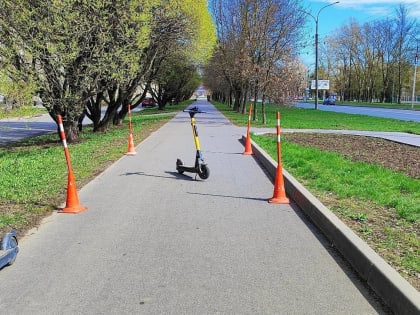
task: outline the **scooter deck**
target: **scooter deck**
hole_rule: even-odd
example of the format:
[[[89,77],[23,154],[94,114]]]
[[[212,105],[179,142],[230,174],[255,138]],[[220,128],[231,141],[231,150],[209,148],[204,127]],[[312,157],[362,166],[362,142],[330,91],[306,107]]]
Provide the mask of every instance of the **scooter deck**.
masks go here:
[[[197,168],[196,167],[182,166],[177,166],[177,171],[188,172],[192,173],[196,173],[197,172]]]

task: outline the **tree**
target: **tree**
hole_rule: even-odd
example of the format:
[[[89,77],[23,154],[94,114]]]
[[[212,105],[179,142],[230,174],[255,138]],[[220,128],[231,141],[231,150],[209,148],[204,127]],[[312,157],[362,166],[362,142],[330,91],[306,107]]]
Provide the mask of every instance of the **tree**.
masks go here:
[[[150,86],[151,93],[158,102],[159,106],[159,109],[164,109],[166,104],[173,99],[177,102],[190,98],[193,93],[198,87],[200,84],[200,80],[198,76],[196,67],[192,63],[187,61],[182,55],[173,55],[164,60],[155,79]]]
[[[407,72],[407,61],[408,57],[406,52],[409,51],[409,44],[410,34],[414,27],[414,21],[408,19],[408,10],[404,5],[400,4],[396,11],[396,18],[395,20],[396,24],[396,28],[397,38],[395,50],[396,53],[394,57],[397,63],[398,71],[398,103],[401,104],[401,97],[403,85],[403,73]]]
[[[122,100],[121,109],[118,114],[118,122],[122,120],[127,112],[127,104],[139,105],[146,94],[147,90],[153,91],[152,81],[158,87],[159,81],[163,76],[159,74],[161,65],[165,64],[165,60],[176,54],[184,56],[185,60],[189,60],[192,66],[196,68],[201,64],[206,62],[212,53],[215,41],[215,34],[213,22],[207,9],[206,1],[201,0],[197,1],[189,0],[173,0],[169,1],[160,1],[154,8],[151,23],[151,29],[148,40],[149,45],[142,50],[140,61],[140,70],[137,74],[134,80],[124,87],[125,96]],[[165,106],[167,101],[172,99],[164,97],[159,103],[161,107]],[[179,85],[179,77],[171,78]],[[139,96],[138,92],[139,85],[143,87]],[[164,68],[163,72],[167,72]]]
[[[416,35],[416,21],[408,18],[406,8],[400,4],[397,8],[395,17],[371,21],[360,25],[354,21],[350,21],[347,25],[343,25],[335,34],[329,37],[328,42],[332,43],[328,52],[329,60],[333,62],[329,76],[333,78],[334,84],[345,100],[359,100],[370,101],[391,102],[397,94],[397,102],[401,102],[403,90],[408,91],[410,87],[409,83],[411,79],[410,57],[414,55],[415,48],[411,39]],[[320,63],[327,66],[325,57]]]
[[[101,1],[74,1],[70,0],[34,1],[21,0],[13,1],[5,0],[1,15],[2,21],[1,28],[2,38],[6,39],[1,53],[10,64],[17,51],[25,52],[29,66],[24,69],[19,69],[21,74],[30,73],[35,79],[44,105],[54,120],[59,113],[64,117],[64,126],[69,143],[78,138],[77,120],[89,98],[94,95],[105,95],[105,89],[119,84],[118,81],[124,79],[124,71],[136,72],[136,64],[129,53],[148,45],[144,39],[150,26],[139,26],[130,14],[134,10],[142,19],[147,20],[147,16],[151,16],[151,6],[141,4],[139,0],[130,2],[109,0]]]
[[[218,51],[212,61],[211,69],[218,69],[218,71],[207,71],[205,82],[213,87],[217,86],[209,75],[215,75],[228,83],[230,88],[228,96],[222,96],[227,90],[212,91],[226,99],[230,99],[232,93],[234,101],[233,109],[239,111],[241,106],[243,111],[245,102],[251,93],[256,106],[257,100],[262,97],[263,122],[265,122],[264,107],[264,100],[267,94],[275,94],[268,90],[273,80],[286,69],[290,69],[289,64],[294,61],[294,57],[297,53],[299,35],[302,29],[303,21],[303,14],[300,10],[300,1],[276,0],[239,0],[226,2],[221,0],[212,0],[211,9],[215,18],[218,37]],[[291,80],[276,81],[282,83],[281,90],[291,90]],[[257,119],[257,107],[254,106],[253,120]]]
[[[174,28],[168,28],[157,34],[151,32],[156,29],[155,22],[174,21],[179,18],[179,32],[172,33],[173,42],[178,41],[184,43],[178,47],[195,48],[189,52],[195,61],[204,60],[209,57],[214,39],[211,35],[211,19],[205,7],[205,1],[155,0],[132,0],[128,1],[118,0],[60,0],[38,1],[20,0],[14,1],[2,0],[2,9],[0,13],[0,33],[2,40],[0,55],[9,72],[9,78],[13,74],[22,78],[28,76],[33,77],[44,104],[53,119],[59,114],[65,117],[64,126],[69,143],[78,138],[77,121],[85,106],[88,110],[87,116],[93,121],[95,131],[106,131],[110,122],[119,123],[125,115],[128,104],[138,99],[138,88],[147,86],[156,71],[150,71],[155,63],[157,54],[153,44],[160,43],[173,32]],[[106,105],[105,114],[101,118],[101,108]],[[174,37],[180,34],[186,35],[179,38]],[[19,52],[24,52],[24,59]]]

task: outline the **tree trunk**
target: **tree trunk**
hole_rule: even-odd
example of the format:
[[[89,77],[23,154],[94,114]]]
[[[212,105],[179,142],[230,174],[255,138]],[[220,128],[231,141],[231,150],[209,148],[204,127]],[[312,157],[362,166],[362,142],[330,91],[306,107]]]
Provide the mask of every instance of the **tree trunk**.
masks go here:
[[[72,143],[77,141],[78,139],[79,141],[79,129],[77,124],[77,120],[76,122],[65,122],[65,125],[63,122],[63,125],[66,137],[66,141],[69,143]]]
[[[122,103],[122,94],[119,90],[118,92],[118,88],[114,88],[114,89],[108,91],[109,99],[108,106],[105,113],[103,117],[97,126],[95,126],[93,131],[96,132],[106,132],[108,129],[111,122],[114,122],[115,115],[117,114],[117,110],[118,108]]]
[[[103,99],[103,93],[99,93],[94,97],[90,97],[87,103],[87,110],[86,114],[88,118],[92,121],[93,125],[93,130],[96,130],[99,126],[99,125],[101,118],[101,102]]]
[[[258,99],[258,79],[255,84],[254,91],[254,100],[253,117],[253,121],[258,121],[257,101]]]
[[[239,112],[240,105],[241,93],[240,89],[236,89],[235,92],[235,98],[234,102],[233,111]]]
[[[127,105],[123,105],[121,109],[118,113],[116,113],[113,120],[113,124],[117,126],[121,126],[125,117],[128,113],[128,103]],[[130,107],[131,111],[133,108],[134,107]]]
[[[248,87],[247,87],[244,92],[244,95],[242,105],[241,113],[244,114],[246,113],[246,107],[248,99],[249,92]]]
[[[265,108],[265,94],[263,94],[262,97],[262,102],[261,106],[262,112],[262,121],[264,125],[267,123],[266,113]]]

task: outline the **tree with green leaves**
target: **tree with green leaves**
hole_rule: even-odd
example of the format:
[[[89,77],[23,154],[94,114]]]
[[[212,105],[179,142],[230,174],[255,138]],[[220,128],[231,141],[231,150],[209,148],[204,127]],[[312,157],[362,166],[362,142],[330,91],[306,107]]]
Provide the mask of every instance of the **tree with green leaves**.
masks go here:
[[[117,122],[123,118],[128,104],[139,99],[139,87],[146,86],[157,72],[153,68],[158,53],[164,56],[165,49],[158,52],[153,47],[168,38],[175,28],[168,28],[156,33],[156,23],[163,15],[166,20],[179,18],[179,35],[189,34],[172,40],[184,43],[178,47],[190,49],[191,58],[197,62],[204,60],[209,57],[215,38],[211,31],[211,19],[205,5],[205,1],[155,0],[133,0],[129,1],[117,0],[52,0],[46,1],[12,0],[1,0],[0,21],[0,33],[1,39],[0,52],[2,68],[6,70],[7,76],[13,80],[34,81],[37,87],[37,92],[41,97],[45,106],[53,119],[59,114],[64,117],[64,126],[69,142],[78,138],[77,120],[84,109],[88,108],[88,117],[92,119],[95,131],[106,131],[110,122]],[[101,115],[102,106],[106,107],[105,115]]]
[[[159,108],[163,109],[167,103],[173,99],[180,101],[191,96],[193,92],[200,84],[197,71],[200,66],[207,62],[213,52],[215,41],[215,31],[213,22],[207,10],[206,1],[187,1],[169,1],[155,16],[155,22],[151,33],[152,37],[147,52],[147,56],[151,60],[146,83],[147,88],[158,101]]]
[[[70,142],[78,137],[77,120],[90,96],[107,92],[104,87],[115,85],[123,78],[126,71],[136,71],[137,63],[132,63],[132,56],[126,52],[142,48],[147,45],[144,34],[148,31],[147,26],[143,29],[132,17],[134,11],[147,15],[147,9],[137,0],[137,6],[132,2],[107,0],[103,1],[76,1],[70,0],[34,1],[20,0],[14,1],[2,0],[1,21],[0,31],[3,45],[1,50],[2,60],[11,72],[17,72],[22,77],[30,75],[35,81],[44,105],[54,120],[58,114],[64,116],[64,125],[67,137]],[[124,50],[123,43],[130,48]],[[17,55],[20,59],[15,61]]]

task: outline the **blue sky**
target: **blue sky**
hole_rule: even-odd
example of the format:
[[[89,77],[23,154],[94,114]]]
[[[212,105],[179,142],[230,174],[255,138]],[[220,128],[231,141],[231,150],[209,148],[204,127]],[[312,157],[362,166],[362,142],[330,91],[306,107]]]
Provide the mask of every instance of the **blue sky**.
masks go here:
[[[339,0],[339,3],[328,7],[324,9],[320,12],[318,20],[319,34],[319,40],[322,41],[322,38],[332,33],[336,29],[340,28],[343,24],[347,24],[352,18],[361,24],[378,19],[382,19],[395,16],[395,11],[400,3],[405,5],[408,10],[409,17],[417,19],[420,24],[420,0]],[[335,2],[335,0],[328,1],[322,0],[302,0],[306,11],[310,13],[315,17],[321,8],[331,3]],[[313,45],[301,53],[301,57],[303,61],[307,66],[311,66],[315,63],[314,58],[314,48]],[[306,26],[308,40],[313,44],[315,32],[315,20],[309,16]]]

